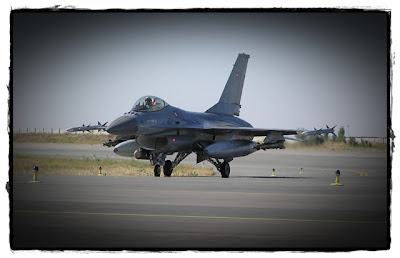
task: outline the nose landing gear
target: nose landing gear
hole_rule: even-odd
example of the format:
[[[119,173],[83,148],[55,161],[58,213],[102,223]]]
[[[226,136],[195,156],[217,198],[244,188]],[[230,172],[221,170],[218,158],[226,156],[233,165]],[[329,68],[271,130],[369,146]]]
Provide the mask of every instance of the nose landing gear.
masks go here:
[[[174,168],[191,153],[189,152],[179,152],[173,162],[169,160],[165,160],[167,154],[161,153],[157,155],[154,154],[150,155],[150,164],[155,165],[154,168],[154,176],[156,177],[160,177],[161,173],[161,165],[163,165],[163,172],[165,177],[170,177],[172,173]]]
[[[171,176],[173,168],[172,167],[172,162],[170,160],[166,160],[168,161],[165,161],[165,166],[164,164],[163,170],[164,176],[169,177]]]
[[[154,168],[154,176],[156,177],[160,177],[161,173],[161,166],[159,165],[155,165]]]

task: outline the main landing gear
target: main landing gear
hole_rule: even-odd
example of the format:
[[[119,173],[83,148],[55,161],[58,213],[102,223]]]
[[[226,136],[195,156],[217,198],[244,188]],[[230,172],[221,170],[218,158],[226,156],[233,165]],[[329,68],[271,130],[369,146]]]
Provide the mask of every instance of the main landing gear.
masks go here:
[[[213,164],[221,174],[222,178],[229,178],[230,172],[230,167],[229,162],[233,160],[233,158],[227,158],[222,162],[216,158],[213,158],[209,156],[204,153],[205,146],[201,143],[197,143],[197,146],[194,151],[197,155],[197,163],[202,162],[200,161],[206,160]]]

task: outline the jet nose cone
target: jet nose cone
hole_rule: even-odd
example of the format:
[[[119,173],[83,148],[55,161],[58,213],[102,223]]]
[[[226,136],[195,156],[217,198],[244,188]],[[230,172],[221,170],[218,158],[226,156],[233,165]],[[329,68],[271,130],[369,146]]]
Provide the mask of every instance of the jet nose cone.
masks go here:
[[[131,135],[136,133],[138,128],[137,124],[137,120],[134,117],[130,116],[123,116],[118,118],[109,125],[106,130],[108,133],[116,135]]]

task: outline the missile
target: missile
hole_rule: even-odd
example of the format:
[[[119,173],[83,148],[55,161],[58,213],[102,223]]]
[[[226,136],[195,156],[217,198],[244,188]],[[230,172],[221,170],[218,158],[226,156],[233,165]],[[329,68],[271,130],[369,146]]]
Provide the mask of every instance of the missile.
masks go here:
[[[322,129],[322,128],[318,130],[314,128],[314,130],[311,130],[302,132],[302,135],[308,136],[313,135],[320,135],[326,133],[328,134],[331,133],[336,136],[335,132],[334,134],[334,129],[336,126],[335,124],[335,126],[331,128],[327,125],[326,124],[327,129]]]
[[[108,122],[101,124],[98,120],[98,124],[96,125],[91,126],[90,124],[86,126],[84,124],[80,127],[72,127],[68,129],[67,128],[67,132],[87,131],[90,132],[90,130],[98,130],[99,133],[102,130],[106,130],[107,126],[106,126]]]

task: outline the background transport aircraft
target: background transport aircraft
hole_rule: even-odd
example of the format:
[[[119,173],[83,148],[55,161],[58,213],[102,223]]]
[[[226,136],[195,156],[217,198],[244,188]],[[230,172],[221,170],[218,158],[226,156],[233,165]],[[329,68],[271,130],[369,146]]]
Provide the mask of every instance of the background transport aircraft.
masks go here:
[[[192,152],[197,154],[197,163],[207,160],[215,166],[223,178],[228,178],[230,174],[230,161],[237,157],[245,156],[259,150],[274,149],[284,149],[284,139],[296,140],[285,136],[297,134],[297,130],[264,129],[254,128],[247,122],[239,118],[240,104],[242,92],[249,55],[243,53],[238,56],[218,103],[213,106],[203,113],[189,112],[170,105],[161,98],[154,96],[144,96],[135,103],[130,111],[113,121],[106,129],[109,134],[118,135],[115,139],[103,144],[109,147],[114,146],[114,152],[119,155],[138,159],[149,160],[154,167],[154,176],[159,177],[161,173],[161,165],[165,177],[171,176],[173,169]],[[253,141],[255,136],[265,136],[264,140],[260,143]],[[174,160],[166,160],[167,156],[177,153]]]

